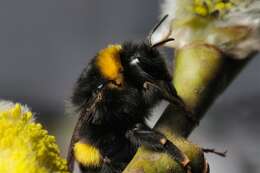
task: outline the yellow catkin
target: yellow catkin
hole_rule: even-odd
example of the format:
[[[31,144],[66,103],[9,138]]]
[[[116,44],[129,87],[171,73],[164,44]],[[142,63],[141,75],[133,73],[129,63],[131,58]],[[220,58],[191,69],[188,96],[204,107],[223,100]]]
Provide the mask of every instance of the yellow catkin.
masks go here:
[[[65,160],[60,157],[60,152],[55,140],[54,136],[48,135],[47,131],[43,129],[41,125],[34,122],[33,117],[31,112],[22,112],[22,108],[20,104],[16,104],[15,106],[4,111],[0,112],[0,173],[49,173],[53,172],[60,173],[67,173],[67,164]]]

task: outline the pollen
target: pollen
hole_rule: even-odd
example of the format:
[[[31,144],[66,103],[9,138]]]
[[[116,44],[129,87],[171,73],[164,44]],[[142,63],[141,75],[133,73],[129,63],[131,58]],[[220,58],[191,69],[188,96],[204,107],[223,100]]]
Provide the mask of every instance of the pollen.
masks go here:
[[[107,79],[117,81],[120,76],[120,72],[121,72],[123,68],[122,67],[119,55],[119,51],[121,50],[121,45],[110,45],[106,48],[101,50],[98,54],[96,62],[97,65],[100,70],[101,74]]]
[[[4,107],[8,104],[3,103],[5,101],[0,101],[0,172],[2,173],[6,172],[11,173],[22,173],[26,172],[31,173],[47,173],[51,172],[64,173],[68,173],[66,161],[60,157],[60,152],[55,140],[54,136],[49,135],[47,131],[38,123],[34,122],[32,113],[29,109],[24,107],[19,104],[8,103],[9,107]]]
[[[214,12],[218,11],[220,16],[222,16],[231,9],[234,5],[232,2],[233,1],[216,0],[193,0],[193,6],[195,14],[197,14],[201,16],[206,17],[210,15]]]
[[[74,153],[76,160],[80,163],[85,166],[94,167],[99,167],[101,164],[102,158],[99,150],[93,146],[89,144],[80,142],[77,142],[74,146]]]

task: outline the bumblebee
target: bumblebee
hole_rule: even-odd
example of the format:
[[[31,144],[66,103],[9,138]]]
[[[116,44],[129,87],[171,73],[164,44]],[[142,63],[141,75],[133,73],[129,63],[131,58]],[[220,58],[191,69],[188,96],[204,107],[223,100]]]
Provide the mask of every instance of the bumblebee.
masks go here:
[[[71,100],[73,107],[76,107],[79,114],[80,115],[72,136],[67,158],[70,171],[73,172],[75,161],[79,166],[82,173],[120,173],[131,159],[140,145],[142,145],[154,151],[162,152],[166,152],[182,165],[188,172],[189,164],[189,160],[185,154],[181,151],[162,134],[152,129],[146,125],[145,120],[149,118],[151,109],[162,100],[166,100],[180,108],[184,108],[184,105],[171,82],[172,78],[168,71],[163,58],[157,47],[173,39],[169,38],[155,44],[151,44],[151,35],[167,17],[167,14],[154,28],[148,38],[148,42],[137,44],[130,42],[126,42],[121,45],[110,45],[99,52],[97,54],[83,71],[76,83]]]

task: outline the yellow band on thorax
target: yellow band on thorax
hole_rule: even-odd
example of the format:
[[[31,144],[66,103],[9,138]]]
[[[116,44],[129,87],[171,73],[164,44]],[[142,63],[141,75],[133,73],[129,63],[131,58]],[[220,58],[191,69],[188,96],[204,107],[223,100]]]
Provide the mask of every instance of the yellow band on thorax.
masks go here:
[[[119,54],[121,49],[121,45],[109,45],[107,48],[103,49],[99,52],[97,57],[96,64],[98,67],[101,73],[106,79],[111,80],[118,80],[119,77],[122,70],[122,65],[120,60],[120,56]]]

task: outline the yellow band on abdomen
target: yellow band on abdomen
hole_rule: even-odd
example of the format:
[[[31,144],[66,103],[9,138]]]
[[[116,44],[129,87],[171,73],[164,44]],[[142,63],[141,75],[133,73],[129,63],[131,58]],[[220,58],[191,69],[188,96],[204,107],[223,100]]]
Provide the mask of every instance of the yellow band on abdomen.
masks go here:
[[[78,162],[84,166],[91,167],[97,167],[101,166],[102,161],[102,157],[99,150],[93,146],[89,144],[81,142],[76,142],[73,149],[74,150],[74,154],[75,158]]]

